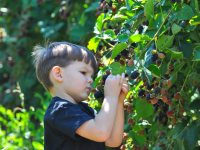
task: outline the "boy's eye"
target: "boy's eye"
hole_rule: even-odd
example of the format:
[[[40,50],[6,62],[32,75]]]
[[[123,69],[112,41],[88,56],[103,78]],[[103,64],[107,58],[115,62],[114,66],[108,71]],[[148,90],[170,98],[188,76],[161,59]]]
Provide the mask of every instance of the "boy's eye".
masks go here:
[[[87,72],[81,71],[80,71],[84,76],[86,73]]]

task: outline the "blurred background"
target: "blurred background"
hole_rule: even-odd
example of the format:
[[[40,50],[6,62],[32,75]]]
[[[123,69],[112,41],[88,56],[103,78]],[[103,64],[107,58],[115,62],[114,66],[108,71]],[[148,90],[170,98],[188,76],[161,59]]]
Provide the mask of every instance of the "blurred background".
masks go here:
[[[93,33],[92,34],[96,18],[94,14],[96,9],[98,6],[98,2],[91,0],[20,0],[12,1],[10,0],[1,0],[0,3],[0,103],[5,106],[11,108],[18,106],[21,102],[20,97],[20,93],[15,90],[19,85],[24,94],[26,100],[25,101],[26,106],[31,106],[29,105],[38,106],[38,101],[34,100],[34,94],[37,92],[44,93],[44,90],[36,79],[34,69],[32,62],[31,54],[33,47],[37,44],[45,45],[46,42],[61,41],[67,41],[87,46],[87,41],[92,37]]]
[[[87,46],[88,40],[93,36],[93,30],[96,19],[95,13],[99,4],[97,0],[19,0],[0,0],[0,149],[8,149],[12,150],[21,149],[43,149],[43,132],[42,123],[44,111],[49,102],[49,96],[41,84],[37,81],[32,60],[31,53],[34,46],[38,44],[44,45],[48,42],[59,41],[67,41],[85,46]]]

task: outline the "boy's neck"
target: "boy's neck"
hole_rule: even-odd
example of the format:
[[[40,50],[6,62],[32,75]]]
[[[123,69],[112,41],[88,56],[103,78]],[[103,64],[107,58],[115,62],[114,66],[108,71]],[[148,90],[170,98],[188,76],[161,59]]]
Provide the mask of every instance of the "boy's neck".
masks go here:
[[[55,91],[51,90],[51,92],[50,92],[52,96],[52,97],[56,97],[56,96],[69,101],[75,104],[77,104],[77,102],[69,95],[63,92]]]

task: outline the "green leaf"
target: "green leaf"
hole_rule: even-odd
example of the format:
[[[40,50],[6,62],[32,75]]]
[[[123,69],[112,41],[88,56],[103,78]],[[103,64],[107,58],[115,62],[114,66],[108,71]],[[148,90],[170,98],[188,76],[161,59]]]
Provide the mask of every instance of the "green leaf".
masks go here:
[[[153,75],[157,77],[160,77],[161,76],[161,72],[159,68],[154,64],[150,64],[152,65],[148,66],[148,70],[150,70]]]
[[[190,102],[189,108],[191,109],[195,109],[200,110],[200,98],[195,99],[191,104]]]
[[[116,38],[116,34],[115,33],[112,29],[107,29],[109,30],[105,30],[103,34],[103,37],[101,38],[106,39],[111,39],[112,40]]]
[[[192,31],[194,32],[190,32],[190,38],[196,42],[200,41],[200,38],[196,32],[197,31]],[[200,23],[200,22],[199,21],[199,23]]]
[[[172,139],[174,140],[179,138],[177,137],[181,137],[180,136],[181,131],[183,131],[185,127],[186,127],[188,122],[187,121],[183,121],[183,122],[177,124],[173,130],[172,131]]]
[[[128,45],[125,43],[118,43],[120,44],[116,44],[112,50],[112,54],[111,58],[113,59],[122,51],[127,48]]]
[[[142,118],[146,118],[151,116],[154,112],[153,105],[148,103],[146,100],[144,100],[140,99],[136,101],[136,111],[139,118],[141,117]]]
[[[150,22],[151,18],[152,20],[154,16],[154,5],[153,4],[154,0],[147,0],[144,7],[144,14]]]
[[[87,9],[86,8],[84,12],[89,12],[94,11],[98,8],[99,4],[98,2],[93,2],[92,5],[91,3]]]
[[[129,134],[129,136],[133,138],[136,143],[142,146],[146,143],[146,137],[144,135],[140,135],[140,134],[133,132],[135,131],[130,131]]]
[[[200,25],[200,16],[195,16],[190,20],[190,24],[193,26],[195,26]]]
[[[194,0],[194,2],[196,14],[199,14],[200,12],[199,8],[199,4],[198,0]]]
[[[172,58],[177,59],[182,59],[183,57],[183,52],[176,51],[178,50],[174,48],[170,48],[172,49],[168,49],[167,51],[171,56]]]
[[[126,66],[123,66],[119,63],[117,62],[115,62],[110,65],[110,66],[112,74],[116,75],[118,74],[122,75],[120,74],[124,73],[126,68],[124,67]]]
[[[196,61],[200,61],[200,46],[196,46],[198,47],[195,47],[194,53],[194,57],[193,60]]]
[[[128,17],[124,15],[118,14],[114,15],[110,20],[116,22],[121,22],[127,19],[128,19]]]
[[[182,42],[180,46],[180,50],[183,52],[183,56],[186,58],[191,58],[193,55],[194,51],[193,48],[194,50],[193,44],[192,44],[188,42]]]
[[[142,76],[143,78],[147,78],[149,80],[147,81],[152,81],[152,77],[153,77],[151,72],[147,69],[144,67],[142,71]]]
[[[23,9],[26,9],[32,6],[32,7],[36,7],[37,5],[37,1],[33,0],[28,0],[30,1],[25,0],[22,0]]]
[[[120,42],[127,42],[129,38],[130,37],[126,34],[122,34],[117,37]]]
[[[146,35],[137,34],[135,35],[131,35],[129,38],[129,42],[130,44],[135,42],[148,41],[150,40],[150,37]]]
[[[33,140],[32,144],[34,148],[35,149],[39,150],[43,150],[43,145],[41,143],[34,141]]]
[[[98,37],[94,37],[89,40],[91,41],[89,41],[87,46],[89,50],[94,50],[95,53],[99,44],[100,40]]]
[[[174,69],[173,73],[176,73],[180,71],[185,64],[184,62],[180,63],[175,63],[174,65]]]
[[[160,67],[159,66],[161,73],[162,76],[165,75],[168,69],[168,62],[163,61]]]
[[[195,122],[192,123],[186,127],[184,129],[180,134],[179,138],[182,139],[184,139],[184,143],[186,147],[186,149],[193,149],[195,146],[198,139],[199,134],[200,130]]]
[[[172,32],[174,35],[180,32],[182,28],[183,27],[181,27],[178,25],[174,23],[172,26]]]
[[[141,38],[141,35],[139,34],[135,35],[131,35],[129,38],[129,42],[130,44],[136,42],[140,42]]]
[[[177,14],[178,20],[187,20],[191,19],[194,15],[194,13],[192,9],[189,5],[184,4],[182,8]]]
[[[200,77],[199,73],[193,71],[193,72],[190,73],[188,77],[189,85],[194,86],[195,86],[200,84]]]
[[[177,80],[177,72],[173,72],[170,77],[170,79],[172,83],[172,86]]]
[[[135,3],[131,0],[126,0],[126,4],[127,10],[131,10],[131,6]]]
[[[184,140],[176,139],[175,138],[174,149],[185,150],[184,144]]]
[[[162,51],[167,49],[171,47],[173,43],[174,37],[174,35],[171,36],[167,35],[162,35],[161,38],[160,36],[156,42],[157,48]]]
[[[99,34],[101,33],[103,25],[103,21],[105,16],[103,12],[97,19],[94,29],[94,33]]]

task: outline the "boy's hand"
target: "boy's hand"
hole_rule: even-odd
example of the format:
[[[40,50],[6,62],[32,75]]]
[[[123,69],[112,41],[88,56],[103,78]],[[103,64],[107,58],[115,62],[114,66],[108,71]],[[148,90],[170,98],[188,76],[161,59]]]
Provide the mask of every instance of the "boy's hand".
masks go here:
[[[124,99],[125,99],[127,94],[128,94],[129,88],[128,83],[126,79],[126,78],[123,77],[123,81],[121,90],[119,96],[119,102],[122,103],[123,103]],[[124,75],[123,74],[123,76],[124,76]]]
[[[107,78],[105,82],[104,89],[104,94],[107,99],[108,97],[111,98],[118,99],[120,92],[122,88],[123,79],[122,76],[118,75],[115,76],[115,75],[110,74]]]

